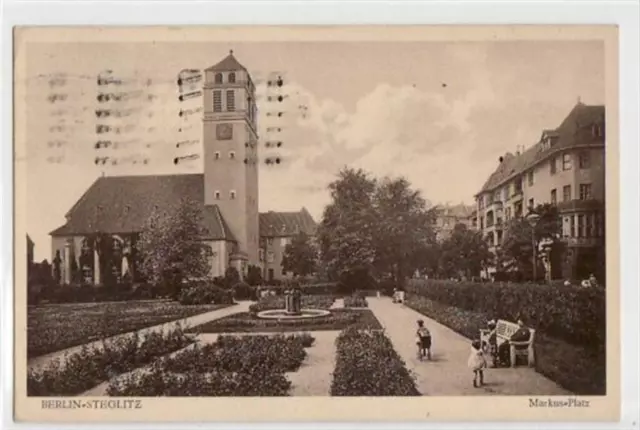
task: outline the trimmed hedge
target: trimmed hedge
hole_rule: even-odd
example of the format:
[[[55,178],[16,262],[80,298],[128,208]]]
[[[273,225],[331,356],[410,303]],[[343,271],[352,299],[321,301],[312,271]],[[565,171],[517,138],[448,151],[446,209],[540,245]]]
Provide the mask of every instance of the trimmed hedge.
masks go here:
[[[179,302],[184,305],[209,304],[233,304],[233,291],[224,289],[211,282],[202,282],[182,289],[178,297]]]
[[[36,305],[42,302],[55,303],[80,303],[114,301],[142,300],[168,297],[171,293],[168,288],[163,286],[144,283],[123,283],[99,286],[85,285],[47,285],[31,291],[28,296],[28,304],[32,305]]]
[[[550,336],[560,338],[572,343],[587,346],[593,349],[602,349],[606,344],[606,316],[605,293],[603,289],[591,288],[587,289],[574,286],[535,284],[487,283],[441,281],[434,280],[422,281],[412,280],[407,287],[407,291],[434,301],[461,309],[482,313],[491,318],[515,321],[520,318],[528,325]]]
[[[331,386],[331,396],[420,396],[413,378],[394,349],[390,340],[381,332],[362,331],[354,329],[346,329],[336,338],[337,352],[336,365]]]

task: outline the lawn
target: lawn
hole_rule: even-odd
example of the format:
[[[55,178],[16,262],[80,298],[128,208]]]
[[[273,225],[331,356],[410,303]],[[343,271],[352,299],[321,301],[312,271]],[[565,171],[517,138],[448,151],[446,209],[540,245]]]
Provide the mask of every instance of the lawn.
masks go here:
[[[27,338],[28,346],[28,357],[30,358],[61,350],[100,339],[188,317],[229,306],[230,305],[196,305],[186,306],[175,302],[164,300],[149,300],[141,301],[61,304],[37,306],[28,308],[28,334]]]
[[[284,332],[307,331],[340,330],[352,327],[362,329],[382,329],[380,323],[370,310],[333,309],[329,315],[311,319],[289,320],[273,320],[261,319],[250,313],[241,313],[225,317],[188,329],[188,332],[209,333],[254,332]]]

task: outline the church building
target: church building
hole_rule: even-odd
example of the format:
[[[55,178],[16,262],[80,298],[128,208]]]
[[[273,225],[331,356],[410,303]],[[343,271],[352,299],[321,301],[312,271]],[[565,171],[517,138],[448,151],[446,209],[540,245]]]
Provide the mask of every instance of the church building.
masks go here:
[[[99,177],[67,212],[65,224],[50,233],[52,237],[52,259],[60,283],[70,284],[79,280],[96,285],[106,283],[105,271],[110,281],[120,281],[127,273],[136,278],[135,243],[153,211],[161,212],[184,197],[201,205],[203,229],[206,233],[201,239],[211,247],[211,277],[223,276],[228,267],[236,267],[242,276],[246,276],[249,264],[260,267],[265,279],[279,279],[290,276],[278,266],[283,259],[273,254],[274,240],[284,244],[301,231],[313,237],[317,225],[304,207],[300,212],[258,213],[259,197],[257,110],[254,84],[247,69],[238,62],[232,52],[218,64],[204,70],[203,101],[203,149],[204,173],[192,174]],[[105,260],[95,239],[99,235],[112,237],[113,248],[110,263]]]

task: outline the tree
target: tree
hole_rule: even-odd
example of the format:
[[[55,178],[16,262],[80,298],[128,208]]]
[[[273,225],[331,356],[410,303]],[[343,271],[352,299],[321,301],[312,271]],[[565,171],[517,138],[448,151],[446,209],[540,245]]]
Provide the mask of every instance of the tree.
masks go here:
[[[240,274],[236,267],[229,266],[225,271],[224,282],[224,286],[227,288],[231,288],[235,285],[240,282]]]
[[[321,258],[331,279],[338,279],[346,273],[363,270],[369,272],[372,268],[375,256],[374,241],[374,231],[377,220],[373,205],[373,197],[376,187],[376,180],[369,177],[367,173],[360,169],[356,170],[345,168],[338,173],[338,178],[329,185],[329,189],[332,201],[325,208],[317,233]]]
[[[418,257],[425,257],[430,245],[435,242],[435,235],[432,228],[433,212],[426,209],[426,202],[421,196],[419,191],[411,189],[410,183],[404,178],[384,178],[377,187],[374,196],[374,206],[377,220],[374,231],[375,266],[378,272],[394,280],[396,285],[401,286],[407,276],[413,274],[421,265]]]
[[[481,237],[483,233],[469,230],[465,224],[456,224],[450,236],[444,240],[440,246],[440,253],[439,266],[442,275],[449,277],[455,277],[463,275],[468,278],[479,275],[480,271],[492,260],[493,256],[489,250],[486,241]]]
[[[559,215],[556,206],[549,204],[543,204],[538,206],[532,211],[539,216],[533,227],[527,218],[517,218],[510,221],[507,225],[498,256],[499,265],[508,270],[516,270],[526,277],[533,278],[533,247],[537,247],[542,239],[550,240],[552,249],[560,250],[559,236],[561,229]],[[544,268],[538,258],[536,264],[537,275],[544,275]]]
[[[148,219],[136,245],[140,255],[140,269],[150,282],[168,284],[172,289],[175,298],[178,294],[183,280],[191,278],[202,278],[207,276],[210,270],[211,249],[201,240],[205,232],[202,226],[202,210],[200,205],[187,199],[182,199],[162,213],[155,209]]]
[[[248,268],[246,282],[251,286],[260,286],[263,282],[262,272],[260,267],[253,265],[249,265]]]
[[[316,269],[317,252],[316,248],[309,238],[304,232],[301,232],[293,238],[292,242],[285,247],[282,263],[283,269],[289,272],[293,272],[294,276],[305,276],[314,273]]]

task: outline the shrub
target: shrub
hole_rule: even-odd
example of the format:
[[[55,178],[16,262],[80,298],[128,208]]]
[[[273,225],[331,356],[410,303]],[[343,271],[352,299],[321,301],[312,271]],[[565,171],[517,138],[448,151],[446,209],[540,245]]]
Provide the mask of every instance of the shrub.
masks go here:
[[[249,285],[254,286],[258,286],[263,283],[262,272],[259,266],[249,265],[247,273],[246,281]]]
[[[179,302],[184,305],[209,304],[233,304],[233,295],[232,291],[224,289],[210,282],[199,282],[191,286],[182,289],[178,298]]]
[[[257,289],[244,282],[239,282],[233,286],[233,298],[240,300],[253,300],[257,299],[256,294]]]
[[[86,284],[62,285],[50,285],[34,291],[34,294],[30,298],[33,304],[45,301],[52,303],[79,303],[152,299],[168,296],[169,292],[166,287],[159,285],[140,283],[118,283],[95,286]]]
[[[462,309],[476,311],[486,314],[491,318],[515,321],[520,318],[528,325],[551,336],[562,338],[572,343],[580,344],[598,349],[604,347],[606,338],[605,292],[601,289],[588,289],[572,286],[535,284],[483,283],[438,281],[412,281],[407,291],[435,301]]]
[[[85,346],[77,353],[67,356],[62,364],[59,360],[53,362],[43,370],[31,370],[27,377],[27,395],[32,396],[58,396],[77,395],[109,379],[114,376],[134,369],[147,364],[157,358],[187,346],[193,341],[179,327],[167,333],[155,332],[147,334],[141,342],[137,332],[133,335],[120,337],[110,341],[103,341],[102,348],[89,348]]]
[[[353,295],[355,296],[345,297],[344,300],[344,307],[348,308],[351,307],[368,307],[368,303],[366,299],[366,298],[363,297],[358,295]]]
[[[336,340],[337,348],[337,354],[336,365],[331,386],[331,396],[420,396],[415,384],[403,361],[397,354],[388,338],[381,332],[360,331],[353,329],[347,329],[340,334]]]
[[[234,396],[287,396],[292,384],[281,372],[262,372],[258,371],[249,373],[242,372],[215,371],[208,373],[194,373],[180,374],[168,373],[160,367],[155,367],[150,373],[134,374],[114,382],[108,387],[107,392],[109,396],[139,397],[194,396],[202,397],[207,396],[211,397]]]

